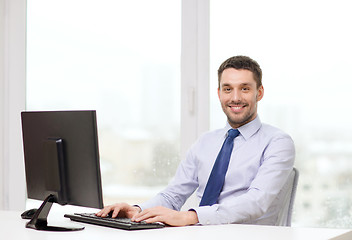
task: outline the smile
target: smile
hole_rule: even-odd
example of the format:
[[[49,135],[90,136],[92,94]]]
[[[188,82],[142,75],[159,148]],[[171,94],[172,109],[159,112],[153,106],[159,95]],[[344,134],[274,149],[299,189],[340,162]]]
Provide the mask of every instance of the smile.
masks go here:
[[[242,106],[235,105],[237,106],[229,106],[232,112],[237,113],[238,113],[242,112],[246,105],[240,105]]]

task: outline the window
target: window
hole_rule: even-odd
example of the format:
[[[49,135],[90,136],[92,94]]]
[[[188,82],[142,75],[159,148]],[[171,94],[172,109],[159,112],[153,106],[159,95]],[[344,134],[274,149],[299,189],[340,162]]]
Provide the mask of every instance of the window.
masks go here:
[[[179,161],[180,143],[180,78],[181,24],[181,1],[145,0],[122,1],[110,0],[89,1],[83,0],[27,0],[27,23],[27,110],[66,110],[93,109],[97,110],[99,142],[104,198],[105,204],[121,201],[139,202],[150,198],[163,188],[173,175]]]
[[[279,127],[289,133],[296,142],[296,167],[301,171],[294,209],[293,226],[309,226],[351,228],[352,196],[352,134],[349,90],[352,86],[350,70],[352,49],[352,36],[348,30],[352,17],[349,13],[349,2],[340,0],[333,3],[326,1],[280,1],[272,0],[262,1],[258,0],[248,1],[218,0],[211,1],[210,26],[211,32],[210,63],[211,128],[222,127],[226,120],[218,102],[216,93],[217,83],[217,69],[224,60],[233,55],[247,55],[258,61],[263,71],[264,98],[259,104],[258,110],[262,121]]]

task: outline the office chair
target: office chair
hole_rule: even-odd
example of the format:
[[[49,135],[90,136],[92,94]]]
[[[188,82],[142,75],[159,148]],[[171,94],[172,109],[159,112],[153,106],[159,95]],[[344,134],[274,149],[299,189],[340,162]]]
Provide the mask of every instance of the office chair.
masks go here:
[[[296,192],[298,182],[299,174],[298,170],[294,167],[292,172],[291,172],[289,177],[283,188],[280,192],[278,196],[280,204],[277,206],[279,209],[277,221],[275,225],[278,226],[291,226],[291,221],[293,208]]]

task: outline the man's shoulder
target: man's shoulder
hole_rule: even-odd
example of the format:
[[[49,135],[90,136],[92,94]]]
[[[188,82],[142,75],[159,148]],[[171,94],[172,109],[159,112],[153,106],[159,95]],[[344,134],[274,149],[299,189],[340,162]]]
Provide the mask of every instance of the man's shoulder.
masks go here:
[[[267,132],[278,133],[285,133],[284,130],[283,130],[280,128],[267,123],[262,123],[262,127],[261,127],[263,131]]]
[[[260,129],[261,134],[270,138],[283,138],[292,140],[291,136],[288,133],[281,129],[277,127],[266,123],[262,123],[262,125]]]

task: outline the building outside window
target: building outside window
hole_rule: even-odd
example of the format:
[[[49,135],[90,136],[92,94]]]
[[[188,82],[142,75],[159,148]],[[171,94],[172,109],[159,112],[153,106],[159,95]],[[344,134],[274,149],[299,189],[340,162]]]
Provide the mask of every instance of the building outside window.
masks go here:
[[[217,68],[223,60],[233,55],[241,54],[250,56],[258,61],[263,71],[264,98],[259,103],[258,111],[262,121],[279,127],[287,132],[293,137],[296,147],[296,166],[300,172],[300,176],[294,209],[293,226],[303,226],[341,228],[350,228],[352,224],[351,218],[352,208],[352,130],[352,112],[350,108],[351,100],[349,90],[352,86],[350,70],[352,63],[350,57],[352,53],[352,34],[348,29],[352,18],[349,12],[349,2],[340,0],[333,3],[328,1],[300,1],[257,0],[249,1],[218,0],[210,2],[210,24],[211,94],[211,129],[224,126],[225,119],[217,100],[216,90],[217,86]]]
[[[97,110],[99,142],[104,200],[105,204],[121,201],[140,202],[150,198],[164,187],[173,175],[179,162],[180,122],[180,93],[181,5],[180,1],[144,0],[122,1],[101,0],[97,1],[75,0],[27,0],[27,97],[26,106],[27,110]]]

